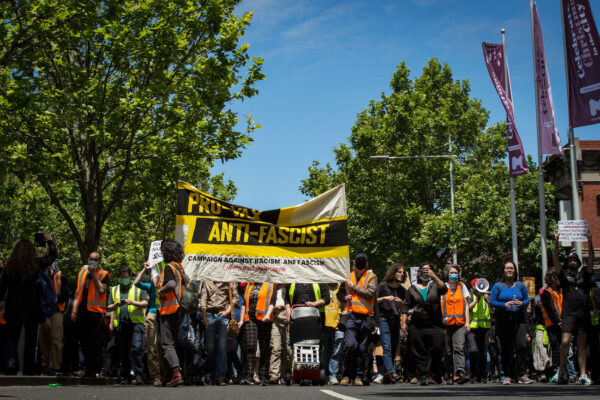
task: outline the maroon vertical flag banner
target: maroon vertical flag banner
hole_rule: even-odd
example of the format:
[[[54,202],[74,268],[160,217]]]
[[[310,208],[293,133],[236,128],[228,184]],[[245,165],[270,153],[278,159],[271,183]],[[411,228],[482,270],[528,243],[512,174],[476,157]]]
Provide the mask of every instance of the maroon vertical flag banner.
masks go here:
[[[565,38],[565,46],[568,81],[569,127],[573,128],[600,123],[600,41],[590,6],[589,0],[562,0],[561,5],[563,9],[563,22]]]
[[[510,176],[514,177],[526,174],[528,170],[526,159],[521,140],[518,134],[514,121],[514,112],[510,84],[510,80],[508,76],[505,77],[504,68],[504,48],[502,44],[494,44],[482,43],[482,46],[485,60],[490,76],[507,114],[509,167],[510,171]],[[508,86],[508,94],[504,88]]]
[[[553,101],[548,71],[546,62],[545,51],[542,32],[536,5],[534,1],[533,6],[533,35],[535,63],[535,69],[536,83],[535,81],[538,110],[538,124],[540,137],[540,141],[542,154],[549,154],[553,155],[562,154],[562,149],[559,134],[555,124],[555,117]]]

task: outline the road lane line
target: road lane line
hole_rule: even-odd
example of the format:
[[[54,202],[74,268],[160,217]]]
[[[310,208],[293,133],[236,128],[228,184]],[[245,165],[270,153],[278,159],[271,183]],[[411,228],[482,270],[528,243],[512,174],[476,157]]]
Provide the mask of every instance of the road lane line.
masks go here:
[[[340,394],[331,390],[327,390],[321,389],[321,393],[322,392],[336,398],[343,400],[360,400],[360,399],[353,397],[348,396]]]

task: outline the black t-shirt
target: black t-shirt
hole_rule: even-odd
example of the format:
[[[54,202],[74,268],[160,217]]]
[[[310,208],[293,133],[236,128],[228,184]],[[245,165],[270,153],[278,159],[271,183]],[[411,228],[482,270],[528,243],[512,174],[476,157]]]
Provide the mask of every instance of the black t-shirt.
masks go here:
[[[564,268],[559,277],[561,287],[563,291],[563,303],[562,316],[580,317],[589,316],[589,312],[591,309],[591,302],[589,297],[590,291],[593,285],[591,280],[591,276],[585,267],[574,277],[570,276]]]
[[[87,311],[87,300],[89,288],[92,278],[91,274],[88,271],[88,273],[85,280],[84,285],[81,302],[78,306],[78,311],[83,312],[83,311]],[[105,274],[107,275],[100,282],[106,285],[107,285],[107,290],[109,290],[108,288],[109,278],[109,274]]]
[[[307,302],[315,302],[316,298],[314,288],[312,283],[298,283],[300,284],[295,284],[293,298],[290,302],[290,298],[289,293],[291,285],[287,287],[283,294],[285,303],[292,305],[296,305],[300,304],[303,305]],[[321,297],[327,305],[330,301],[330,296],[329,289],[327,284],[319,284],[319,288]]]
[[[385,317],[398,316],[403,313],[407,313],[408,310],[404,304],[400,304],[394,301],[384,300],[386,301],[379,302],[378,306],[380,314]],[[403,300],[405,299],[406,289],[400,285],[396,288],[390,287],[387,282],[381,282],[378,286],[376,290],[375,295],[376,299],[381,297],[392,296],[397,297]]]

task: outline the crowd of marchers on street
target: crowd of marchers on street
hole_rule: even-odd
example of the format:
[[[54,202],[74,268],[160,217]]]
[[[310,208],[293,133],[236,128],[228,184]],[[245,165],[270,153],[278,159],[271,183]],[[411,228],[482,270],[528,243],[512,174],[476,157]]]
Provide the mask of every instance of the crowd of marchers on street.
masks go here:
[[[96,377],[114,377],[122,384],[165,386],[192,385],[229,385],[326,384],[330,385],[409,384],[530,384],[534,382],[589,385],[600,380],[599,314],[600,298],[593,274],[593,255],[584,264],[574,252],[563,265],[559,260],[558,234],[555,239],[552,267],[545,276],[545,285],[531,298],[513,262],[498,263],[498,276],[464,282],[460,265],[448,264],[439,272],[430,261],[422,263],[412,284],[404,265],[393,262],[380,280],[369,266],[368,254],[355,254],[347,283],[214,282],[189,280],[181,264],[185,254],[179,242],[165,238],[160,245],[164,261],[154,265],[120,266],[117,278],[103,268],[101,253],[92,252],[72,283],[58,269],[56,243],[48,233],[18,241],[7,259],[0,259],[0,369],[7,375],[32,375]],[[594,255],[591,233],[587,233],[589,254]]]

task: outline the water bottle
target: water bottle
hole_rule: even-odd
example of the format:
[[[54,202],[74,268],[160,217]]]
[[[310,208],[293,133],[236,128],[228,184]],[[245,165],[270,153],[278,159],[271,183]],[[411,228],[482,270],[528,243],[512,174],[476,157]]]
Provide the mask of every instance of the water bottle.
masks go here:
[[[514,303],[517,299],[517,298],[516,294],[513,294],[513,298],[512,300]],[[517,306],[513,306],[512,308],[511,306],[511,310],[516,311],[518,310],[518,307]]]

